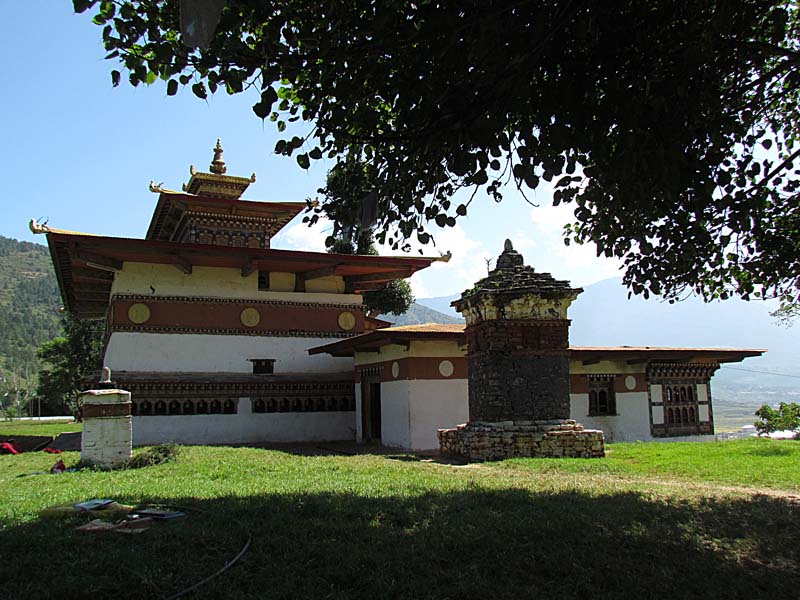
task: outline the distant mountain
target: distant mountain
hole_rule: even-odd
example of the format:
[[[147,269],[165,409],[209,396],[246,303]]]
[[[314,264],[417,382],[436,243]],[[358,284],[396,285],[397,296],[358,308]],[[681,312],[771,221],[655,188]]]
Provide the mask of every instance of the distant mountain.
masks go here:
[[[443,314],[458,319],[458,322],[463,322],[461,315],[449,304],[454,300],[460,297],[460,294],[456,294],[449,296],[437,297],[418,299],[417,303],[426,307],[430,308]]]
[[[58,310],[62,303],[48,250],[45,246],[28,242],[22,242],[0,236],[0,368],[3,372],[0,377],[8,377],[14,372],[23,376],[27,367],[30,375],[34,375],[39,366],[34,353],[40,344],[62,333]]]
[[[406,313],[400,316],[390,315],[381,315],[381,319],[392,322],[396,326],[409,325],[425,323],[460,323],[464,320],[437,311],[421,304],[414,302]]]

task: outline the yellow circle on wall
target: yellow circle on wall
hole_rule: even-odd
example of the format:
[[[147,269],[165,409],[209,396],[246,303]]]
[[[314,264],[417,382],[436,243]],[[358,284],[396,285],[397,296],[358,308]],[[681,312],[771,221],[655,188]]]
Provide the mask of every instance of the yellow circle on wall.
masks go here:
[[[259,311],[255,308],[249,307],[242,310],[240,317],[242,324],[248,327],[255,327],[260,323],[261,317]]]
[[[135,324],[142,324],[147,322],[151,316],[150,308],[145,303],[134,303],[129,307],[127,315],[130,321]]]
[[[339,314],[338,319],[338,323],[340,328],[346,331],[350,331],[355,327],[356,323],[356,317],[352,312],[344,311]]]

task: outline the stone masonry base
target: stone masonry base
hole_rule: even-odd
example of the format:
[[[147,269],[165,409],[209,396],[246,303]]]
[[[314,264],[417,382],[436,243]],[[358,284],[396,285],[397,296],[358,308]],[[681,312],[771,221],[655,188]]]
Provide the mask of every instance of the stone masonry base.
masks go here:
[[[449,429],[437,430],[442,454],[461,457],[470,460],[499,460],[516,457],[564,457],[595,458],[604,457],[604,441],[603,432],[599,430],[587,430],[573,420],[560,419],[537,421],[511,421],[496,423],[474,421]]]

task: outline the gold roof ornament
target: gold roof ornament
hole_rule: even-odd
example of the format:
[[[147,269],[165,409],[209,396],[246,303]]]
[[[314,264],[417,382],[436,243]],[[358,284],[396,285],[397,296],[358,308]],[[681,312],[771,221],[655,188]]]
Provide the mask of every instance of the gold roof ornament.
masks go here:
[[[226,173],[227,169],[223,157],[223,150],[220,138],[218,138],[214,150],[214,157],[210,166],[211,173],[222,175]]]
[[[219,137],[213,150],[214,156],[209,168],[210,172],[206,173],[197,171],[194,166],[190,166],[190,173],[191,177],[188,183],[183,184],[182,188],[184,192],[200,196],[227,199],[239,199],[250,184],[256,181],[256,176],[254,172],[249,178],[232,176],[227,175],[227,168],[223,156],[223,149]]]

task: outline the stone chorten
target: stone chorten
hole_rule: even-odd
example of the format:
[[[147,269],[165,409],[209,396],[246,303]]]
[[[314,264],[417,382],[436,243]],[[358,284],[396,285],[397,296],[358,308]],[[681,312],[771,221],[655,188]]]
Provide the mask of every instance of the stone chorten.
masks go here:
[[[524,259],[506,239],[504,251],[497,260],[495,269],[452,304],[466,319],[469,373],[469,422],[454,429],[438,430],[442,453],[461,456],[471,460],[493,460],[511,457],[604,457],[603,431],[585,429],[569,417],[569,370],[567,309],[582,291],[524,264]]]

